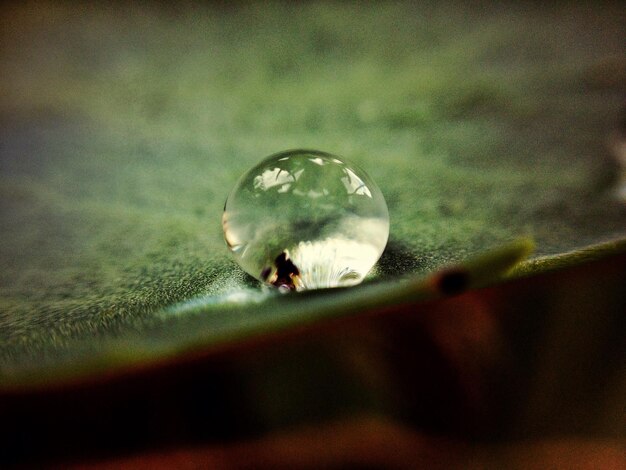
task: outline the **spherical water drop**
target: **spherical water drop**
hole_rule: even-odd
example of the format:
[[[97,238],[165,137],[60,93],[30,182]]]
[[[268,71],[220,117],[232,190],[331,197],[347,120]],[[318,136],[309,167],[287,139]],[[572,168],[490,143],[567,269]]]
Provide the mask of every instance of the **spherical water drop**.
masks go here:
[[[311,150],[293,150],[272,155],[244,174],[237,183],[227,199],[222,221],[226,243],[242,268],[252,276],[283,291],[348,286],[360,283],[382,254],[387,242],[389,231],[389,214],[384,198],[378,187],[364,171],[336,156],[323,152]]]

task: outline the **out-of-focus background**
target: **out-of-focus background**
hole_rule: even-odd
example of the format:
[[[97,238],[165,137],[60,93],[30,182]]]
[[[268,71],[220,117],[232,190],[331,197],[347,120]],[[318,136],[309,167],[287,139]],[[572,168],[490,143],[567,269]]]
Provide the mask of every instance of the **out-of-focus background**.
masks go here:
[[[254,296],[260,287],[231,260],[222,238],[220,221],[224,200],[240,175],[263,157],[289,148],[312,148],[343,155],[369,172],[387,199],[391,218],[390,244],[368,282],[390,281],[408,275],[425,275],[524,235],[536,239],[536,257],[561,254],[626,235],[626,206],[619,188],[625,171],[617,150],[622,146],[626,80],[626,16],[619,2],[498,3],[434,2],[260,2],[109,3],[104,2],[3,2],[0,8],[0,381],[25,370],[99,356],[108,341],[126,338],[149,357],[157,348],[202,347],[185,343],[186,332],[206,331],[208,336],[229,322],[227,300],[241,293]],[[573,301],[583,319],[613,311],[598,328],[609,336],[607,350],[589,347],[609,362],[612,384],[622,383],[614,333],[624,331],[617,314],[624,301],[609,281],[606,311],[595,311],[591,302]],[[530,325],[519,319],[519,341],[539,341],[546,327],[557,339],[562,331],[585,329],[565,313],[547,327],[536,312],[569,312],[543,299],[541,305],[526,298],[518,301],[535,314]],[[209,315],[190,318],[171,307],[196,298]],[[578,359],[557,356],[538,381],[549,385],[551,373]],[[518,369],[534,371],[528,358],[538,350],[520,347]],[[263,416],[290,415],[266,395]],[[603,360],[594,357],[579,374],[590,388],[597,377],[587,373]],[[276,374],[263,393],[299,368],[268,368]],[[612,395],[603,411],[612,414],[623,401]],[[322,400],[303,414],[303,420],[328,403]],[[421,332],[421,336],[455,337],[448,333]],[[567,286],[558,282],[560,299],[567,297]],[[613,420],[610,425],[593,427],[616,434]],[[113,368],[117,362],[109,354],[103,361]],[[547,403],[559,403],[556,387]],[[346,351],[356,362],[361,352]]]

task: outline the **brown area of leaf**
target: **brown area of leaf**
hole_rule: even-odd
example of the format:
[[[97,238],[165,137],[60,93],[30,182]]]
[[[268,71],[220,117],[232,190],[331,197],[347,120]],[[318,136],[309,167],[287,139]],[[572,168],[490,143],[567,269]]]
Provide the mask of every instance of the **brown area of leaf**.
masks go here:
[[[458,440],[427,435],[398,424],[374,417],[368,417],[314,427],[306,427],[255,440],[220,446],[206,446],[153,452],[95,463],[83,463],[64,468],[105,469],[198,469],[202,468],[225,469],[338,469],[353,468],[406,469],[414,468],[447,469],[523,469],[527,470],[553,468],[582,469],[617,469],[624,468],[624,442],[615,440],[581,439],[550,439],[492,446],[467,444]]]

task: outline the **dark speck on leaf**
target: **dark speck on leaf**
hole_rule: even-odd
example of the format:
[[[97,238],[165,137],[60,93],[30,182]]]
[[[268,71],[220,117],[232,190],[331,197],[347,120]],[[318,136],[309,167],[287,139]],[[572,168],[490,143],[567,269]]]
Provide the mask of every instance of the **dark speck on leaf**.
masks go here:
[[[437,287],[443,294],[452,295],[462,292],[469,286],[469,274],[466,270],[458,269],[453,269],[443,273],[436,282]]]

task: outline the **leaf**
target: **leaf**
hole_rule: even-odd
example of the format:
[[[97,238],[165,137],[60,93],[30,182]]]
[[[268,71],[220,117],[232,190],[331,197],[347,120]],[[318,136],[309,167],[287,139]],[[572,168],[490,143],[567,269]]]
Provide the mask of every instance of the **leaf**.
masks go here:
[[[52,368],[44,358],[37,364],[3,368],[4,382],[0,386],[9,387],[38,386],[84,379],[122,366],[126,368],[169,358],[183,353],[204,352],[209,348],[244,339],[248,339],[320,322],[358,315],[391,306],[437,299],[443,296],[495,282],[530,253],[533,244],[526,240],[520,240],[498,250],[425,278],[419,277],[369,284],[350,288],[321,290],[283,295],[272,292],[261,295],[250,293],[243,297],[233,296],[196,298],[170,307],[155,315],[162,320],[152,325],[144,324],[139,334],[129,334],[117,340],[98,341],[92,338],[88,341],[78,341],[53,356]]]
[[[397,298],[384,290],[404,276],[417,280],[526,236],[535,239],[537,259],[519,270],[526,276],[549,266],[540,260],[624,236],[626,211],[612,191],[620,170],[604,145],[620,112],[621,81],[601,80],[603,86],[594,86],[598,62],[621,54],[622,31],[618,6],[597,7],[594,14],[602,28],[588,29],[589,12],[575,5],[560,7],[558,18],[536,5],[514,14],[494,9],[483,14],[457,5],[416,6],[398,3],[380,6],[310,4],[294,12],[277,5],[202,6],[174,12],[159,6],[75,9],[66,5],[2,5],[0,67],[0,369],[5,377],[40,368],[87,364],[106,369],[191,347],[200,314],[175,307],[192,299],[249,299],[247,305],[198,304],[216,330],[200,330],[196,346],[208,345],[244,327],[259,334],[275,326],[275,318],[258,317],[260,288],[232,262],[223,244],[219,222],[225,197],[241,173],[268,154],[294,147],[318,148],[345,156],[367,170],[386,195],[392,220],[390,244],[364,288],[348,292],[304,296],[282,303],[276,314],[293,328],[302,320],[300,309],[324,317],[356,310],[361,296],[381,302]],[[499,268],[479,275],[485,284],[499,280]],[[173,331],[166,348],[161,336]]]
[[[589,246],[578,250],[557,255],[540,257],[517,264],[509,273],[509,277],[513,278],[534,275],[543,272],[553,271],[597,260],[620,253],[626,252],[626,239],[623,239]]]

